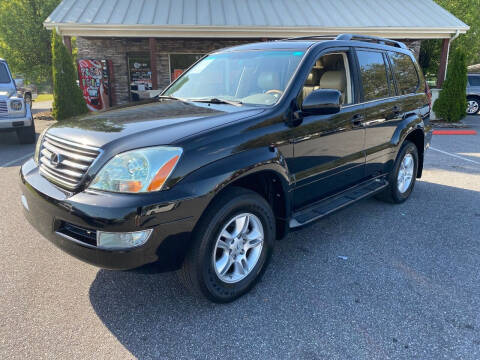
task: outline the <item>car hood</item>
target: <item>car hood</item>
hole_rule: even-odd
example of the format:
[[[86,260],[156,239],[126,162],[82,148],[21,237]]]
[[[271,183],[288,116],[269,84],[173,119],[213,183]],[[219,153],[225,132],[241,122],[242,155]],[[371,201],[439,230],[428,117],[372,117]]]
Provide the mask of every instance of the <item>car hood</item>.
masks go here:
[[[10,83],[6,84],[0,83],[0,93],[5,92],[9,92],[10,94],[10,96],[14,94],[15,94],[15,87]],[[9,96],[0,94],[0,98],[5,99],[9,97]]]
[[[196,103],[171,100],[160,101],[156,100],[140,105],[114,108],[110,110],[79,117],[66,121],[61,121],[49,128],[48,133],[63,139],[91,146],[101,147],[114,142],[127,141],[131,142],[131,137],[135,137],[135,145],[141,144],[142,146],[165,145],[173,144],[180,139],[188,137],[211,128],[221,126],[227,123],[258,114],[265,109],[254,107],[219,104]]]

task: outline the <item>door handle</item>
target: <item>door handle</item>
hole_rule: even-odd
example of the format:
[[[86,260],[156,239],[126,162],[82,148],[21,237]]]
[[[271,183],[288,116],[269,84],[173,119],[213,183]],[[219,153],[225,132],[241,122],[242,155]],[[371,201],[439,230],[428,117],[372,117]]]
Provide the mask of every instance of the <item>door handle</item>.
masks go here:
[[[352,117],[351,121],[354,126],[363,126],[363,123],[364,119],[365,119],[363,114],[356,114]]]

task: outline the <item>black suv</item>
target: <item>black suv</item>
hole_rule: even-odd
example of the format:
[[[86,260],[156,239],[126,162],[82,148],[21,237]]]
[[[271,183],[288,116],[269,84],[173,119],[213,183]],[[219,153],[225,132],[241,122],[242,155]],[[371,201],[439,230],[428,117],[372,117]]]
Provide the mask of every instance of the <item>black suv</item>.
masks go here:
[[[430,107],[424,79],[414,57],[404,44],[385,39],[344,34],[334,38],[309,37],[243,45],[215,52],[201,59],[173,83],[155,100],[135,106],[119,108],[56,124],[40,136],[34,157],[21,168],[22,200],[27,218],[40,233],[63,250],[80,259],[103,268],[129,269],[155,262],[162,264],[165,270],[181,269],[179,273],[189,288],[213,301],[228,302],[247,292],[265,271],[276,239],[282,238],[290,229],[300,227],[368,196],[375,195],[394,203],[401,203],[408,198],[422,172],[424,153],[431,140]]]

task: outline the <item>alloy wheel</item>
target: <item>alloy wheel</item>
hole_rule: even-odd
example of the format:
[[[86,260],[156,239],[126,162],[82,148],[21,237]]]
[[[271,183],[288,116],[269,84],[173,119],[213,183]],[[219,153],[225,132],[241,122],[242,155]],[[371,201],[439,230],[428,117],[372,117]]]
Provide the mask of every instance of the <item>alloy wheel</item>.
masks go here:
[[[480,106],[478,101],[476,100],[468,100],[467,103],[467,114],[473,115],[474,114],[478,113]]]
[[[415,166],[414,161],[413,154],[407,153],[404,157],[400,165],[397,177],[397,185],[398,191],[402,194],[406,192],[409,188],[412,182],[413,175]]]
[[[249,275],[257,263],[261,255],[264,242],[264,231],[262,223],[258,217],[251,213],[243,213],[228,220],[218,236],[213,253],[213,264],[216,274],[221,281],[228,283],[236,283],[242,280]]]

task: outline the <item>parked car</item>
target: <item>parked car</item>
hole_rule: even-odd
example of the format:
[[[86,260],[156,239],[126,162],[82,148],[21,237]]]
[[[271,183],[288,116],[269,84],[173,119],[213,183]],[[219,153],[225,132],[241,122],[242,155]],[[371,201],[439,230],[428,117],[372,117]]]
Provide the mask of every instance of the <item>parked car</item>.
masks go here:
[[[34,122],[30,107],[25,105],[24,99],[17,94],[17,89],[15,83],[12,78],[7,62],[0,58],[0,131],[16,131],[19,141],[23,144],[30,144],[34,143],[36,138]]]
[[[140,105],[89,115],[82,120],[55,124],[40,136],[34,158],[24,164],[21,170],[22,199],[27,219],[44,236],[64,251],[91,264],[110,269],[129,269],[156,262],[167,270],[180,269],[180,277],[191,290],[216,302],[232,301],[252,288],[266,269],[276,240],[282,238],[291,229],[301,227],[359,200],[374,195],[393,203],[401,203],[408,199],[423,168],[424,153],[431,141],[430,108],[424,78],[414,57],[404,44],[390,40],[345,34],[331,39],[312,37],[243,45],[215,52],[201,59],[169,86],[158,99]]]
[[[480,74],[468,74],[467,93],[467,114],[472,115],[477,114],[480,109]]]
[[[35,100],[38,96],[37,88],[34,85],[25,83],[25,79],[22,77],[16,77],[14,80],[16,85],[17,91],[17,93],[23,97],[25,101],[26,104],[31,107],[32,105],[33,100]]]

